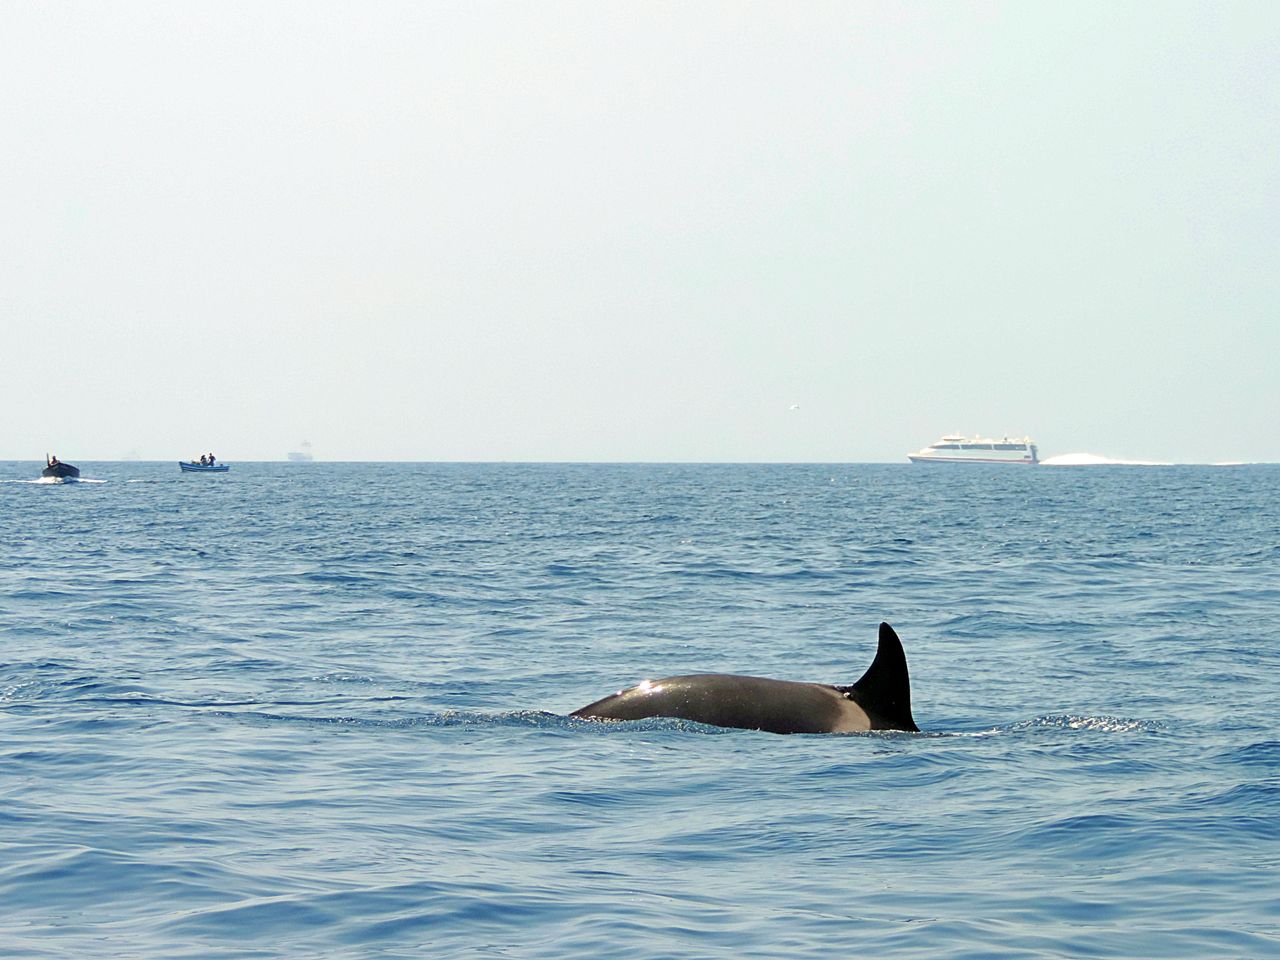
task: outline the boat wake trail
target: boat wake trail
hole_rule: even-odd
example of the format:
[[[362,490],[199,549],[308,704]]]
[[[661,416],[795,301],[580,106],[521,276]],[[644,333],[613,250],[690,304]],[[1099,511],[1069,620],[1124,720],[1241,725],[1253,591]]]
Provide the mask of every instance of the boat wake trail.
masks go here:
[[[1128,466],[1172,466],[1171,462],[1139,460],[1117,459],[1089,453],[1068,453],[1047,458],[1040,461],[1040,466],[1111,466],[1115,465]]]

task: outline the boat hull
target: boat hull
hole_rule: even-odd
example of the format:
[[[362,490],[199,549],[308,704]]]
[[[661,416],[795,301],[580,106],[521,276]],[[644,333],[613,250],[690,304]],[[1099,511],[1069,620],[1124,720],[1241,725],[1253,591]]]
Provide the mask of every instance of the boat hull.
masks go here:
[[[47,478],[57,478],[61,479],[72,478],[80,478],[80,469],[70,464],[60,462],[56,464],[48,466],[42,470],[42,477]]]
[[[1039,461],[1028,458],[1020,459],[1008,459],[965,457],[951,457],[908,455],[909,461],[913,463],[961,464],[968,463],[1035,466]]]
[[[229,471],[231,465],[225,464],[204,465],[197,463],[193,463],[180,461],[179,465],[182,472],[207,473],[224,473]]]

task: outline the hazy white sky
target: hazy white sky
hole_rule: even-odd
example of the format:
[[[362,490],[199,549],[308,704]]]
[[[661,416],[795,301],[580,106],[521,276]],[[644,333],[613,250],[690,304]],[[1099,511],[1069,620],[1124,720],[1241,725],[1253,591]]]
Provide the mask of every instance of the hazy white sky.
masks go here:
[[[754,460],[895,461],[946,431],[1032,434],[1045,456],[1076,451],[1165,460],[1280,459],[1280,123],[1280,3],[708,3],[144,2],[16,3],[0,6],[0,458],[169,459],[213,449],[224,460],[276,459],[309,438],[319,459]]]

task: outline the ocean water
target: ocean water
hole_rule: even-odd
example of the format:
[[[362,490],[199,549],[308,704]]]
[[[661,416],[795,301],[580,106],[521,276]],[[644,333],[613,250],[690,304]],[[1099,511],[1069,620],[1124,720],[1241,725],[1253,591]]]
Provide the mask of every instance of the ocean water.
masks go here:
[[[512,465],[236,464],[227,476],[180,476],[175,463],[81,463],[86,484],[32,484],[38,464],[0,464],[0,957],[395,958],[1280,957],[1280,467],[939,468],[904,465]],[[662,720],[612,724],[567,719],[568,711],[645,677],[710,670],[849,684],[870,664],[881,619],[898,629],[910,663],[918,734],[783,736]]]

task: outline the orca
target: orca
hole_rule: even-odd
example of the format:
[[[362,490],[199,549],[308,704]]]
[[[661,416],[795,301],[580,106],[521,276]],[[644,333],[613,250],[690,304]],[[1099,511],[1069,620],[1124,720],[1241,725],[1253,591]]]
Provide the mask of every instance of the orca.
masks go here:
[[[860,680],[848,687],[727,674],[694,674],[647,680],[574,711],[571,717],[608,721],[635,720],[658,717],[683,719],[710,725],[781,733],[841,733],[889,730],[920,732],[912,716],[907,661],[900,641],[890,624],[880,623],[877,654]]]

